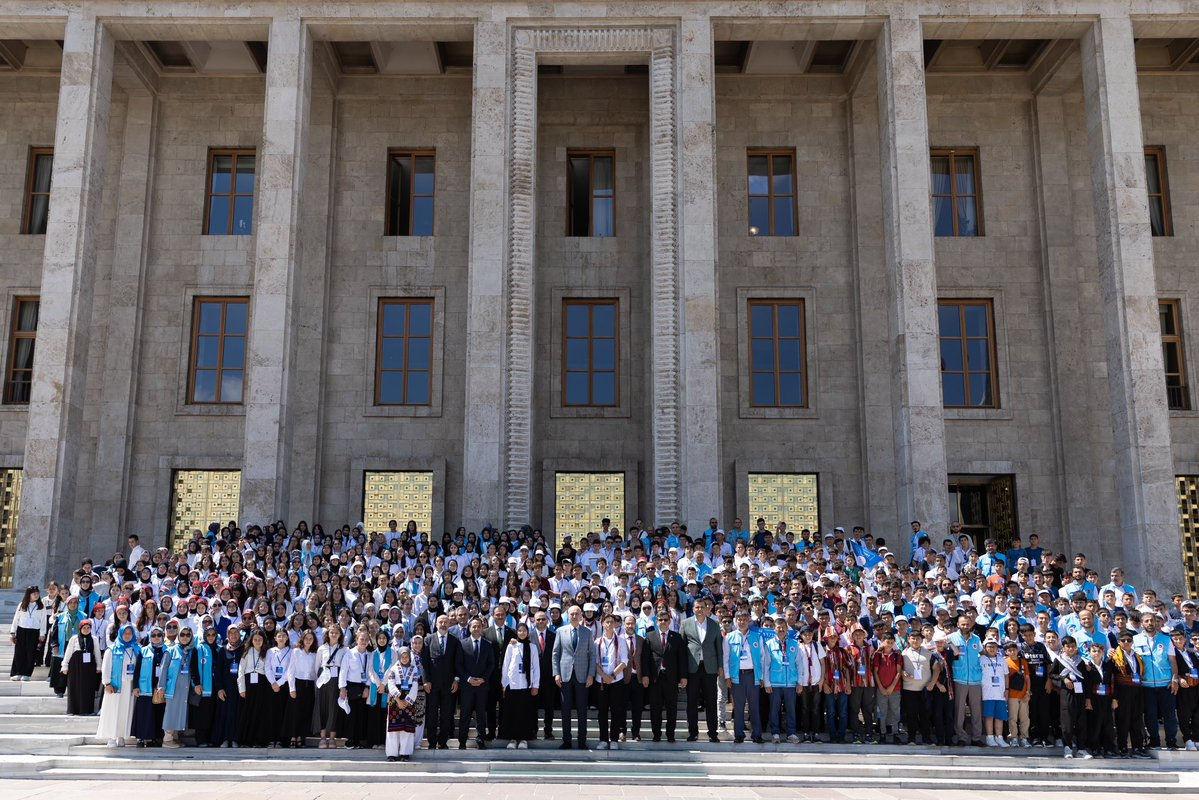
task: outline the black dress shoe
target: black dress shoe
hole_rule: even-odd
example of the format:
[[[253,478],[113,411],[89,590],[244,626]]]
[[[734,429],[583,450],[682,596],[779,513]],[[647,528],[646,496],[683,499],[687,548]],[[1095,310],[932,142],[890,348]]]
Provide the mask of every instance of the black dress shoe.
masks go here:
[[[697,742],[698,740],[698,735],[689,735],[686,740],[688,742]]]
[[[466,750],[467,746],[465,742],[459,742],[458,749],[461,750]]]
[[[709,742],[714,743],[719,743],[720,741],[719,737],[715,735],[712,735],[707,738],[709,738]]]
[[[388,756],[386,760],[389,762],[395,762],[399,761],[399,758],[395,756]]]
[[[583,750],[589,750],[586,740],[579,740],[576,745],[576,749]]]
[[[754,744],[758,744],[760,745],[765,743],[765,740],[762,738],[755,738],[751,740]]]
[[[552,741],[556,739],[556,736],[551,732],[546,732],[543,738],[547,741]]]
[[[676,743],[676,738],[673,736],[668,736],[666,740],[669,743]]]
[[[655,743],[660,743],[661,741],[661,736],[659,735],[655,735],[651,740]]]
[[[560,744],[558,749],[563,750],[569,750],[573,749],[573,745],[569,740],[565,740]]]
[[[476,741],[477,749],[482,750],[486,749],[486,743],[482,738]]]
[[[742,737],[735,737],[734,742],[736,744],[743,744],[746,738]],[[709,737],[711,739],[715,737]]]

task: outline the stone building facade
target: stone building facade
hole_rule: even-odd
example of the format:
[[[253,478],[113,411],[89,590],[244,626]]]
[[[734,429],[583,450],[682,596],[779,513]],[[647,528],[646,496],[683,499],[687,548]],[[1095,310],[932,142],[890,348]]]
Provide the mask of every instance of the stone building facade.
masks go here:
[[[7,490],[7,576],[20,584],[60,574],[81,557],[116,551],[128,531],[164,545],[179,516],[181,475],[220,475],[229,516],[339,524],[372,514],[369,474],[421,474],[421,509],[432,531],[491,524],[566,527],[562,500],[571,479],[602,472],[623,523],[750,519],[769,483],[778,509],[804,488],[811,527],[860,524],[906,551],[908,522],[918,518],[937,540],[954,518],[983,535],[1031,534],[1165,588],[1180,588],[1199,522],[1199,403],[1185,366],[1199,363],[1199,148],[1199,2],[1098,0],[956,2],[440,2],[242,3],[0,0],[0,317],[7,327],[0,446]]]

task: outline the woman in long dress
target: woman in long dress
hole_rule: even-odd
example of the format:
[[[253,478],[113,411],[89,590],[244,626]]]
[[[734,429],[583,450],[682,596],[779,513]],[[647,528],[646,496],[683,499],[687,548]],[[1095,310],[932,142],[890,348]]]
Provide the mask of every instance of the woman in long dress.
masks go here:
[[[217,682],[220,676],[215,672],[220,651],[220,647],[216,629],[211,627],[204,630],[201,641],[192,648],[190,671],[194,688],[189,698],[191,706],[191,726],[198,747],[209,747],[219,745],[216,727]]]
[[[531,640],[527,623],[522,622],[517,627],[517,636],[509,642],[505,650],[501,674],[501,682],[504,690],[500,738],[508,739],[508,749],[527,749],[529,740],[535,740],[537,731],[537,709],[534,703],[540,682],[540,658],[536,646]]]
[[[67,700],[67,715],[90,716],[94,714],[96,694],[99,688],[101,666],[100,659],[102,654],[97,637],[93,634],[93,622],[89,617],[80,621],[78,633],[69,640],[63,653],[61,672],[66,678]]]
[[[375,647],[372,657],[372,677],[367,705],[368,720],[367,745],[372,748],[384,744],[387,725],[387,707],[386,684],[383,677],[395,661],[388,634],[381,629],[375,635]]]
[[[165,666],[168,698],[163,718],[164,738],[163,747],[168,748],[177,748],[181,746],[181,735],[188,725],[189,702],[191,690],[191,670],[193,646],[193,632],[190,627],[182,626],[175,642],[167,647],[171,661]]]
[[[101,673],[104,690],[99,724],[97,734],[98,738],[106,739],[108,747],[123,746],[130,737],[136,685],[136,671],[140,650],[135,630],[129,623],[121,626],[114,644],[105,652]]]
[[[338,704],[339,694],[339,677],[346,651],[341,627],[335,623],[327,626],[325,642],[318,648],[319,673],[316,682],[320,737],[319,748],[324,749],[332,747],[336,737],[347,730],[345,714]]]
[[[164,630],[156,624],[149,632],[149,643],[140,649],[136,670],[137,682],[131,732],[138,741],[138,748],[161,746],[163,733],[164,702],[154,703],[156,691],[161,689],[165,692],[163,662],[168,657],[164,642]]]
[[[423,725],[425,710],[425,696],[420,668],[413,663],[411,651],[407,646],[399,650],[397,660],[387,672],[385,678],[388,694],[386,748],[386,755],[389,762],[410,760],[416,745],[416,731]]]
[[[274,733],[271,724],[272,691],[266,675],[269,646],[266,634],[262,629],[255,629],[249,637],[249,643],[240,663],[238,681],[239,694],[242,700],[238,741],[243,747],[266,747],[271,743]]]
[[[280,627],[274,634],[275,645],[267,653],[267,679],[271,690],[267,697],[270,739],[271,748],[284,746],[288,741],[288,736],[285,731],[285,719],[290,701],[290,696],[287,677],[292,651],[288,632]]]
[[[14,650],[10,673],[11,681],[29,681],[35,667],[39,660],[39,654],[45,643],[47,628],[47,613],[41,601],[38,586],[30,586],[26,589],[10,626],[10,635]]]
[[[320,664],[315,634],[310,630],[305,630],[291,653],[286,679],[290,700],[286,708],[284,722],[285,735],[292,747],[303,747],[308,736],[312,734],[316,695],[315,682]]]
[[[66,679],[62,669],[63,657],[68,644],[77,633],[84,614],[79,610],[79,597],[71,596],[60,611],[55,616],[50,637],[49,682],[57,697],[62,698],[66,690]]]

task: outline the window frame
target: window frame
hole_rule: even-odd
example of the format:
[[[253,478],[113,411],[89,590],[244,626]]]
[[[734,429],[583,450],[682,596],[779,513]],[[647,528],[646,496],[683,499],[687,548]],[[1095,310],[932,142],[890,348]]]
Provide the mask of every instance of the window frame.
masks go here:
[[[249,353],[250,313],[249,296],[220,295],[216,296],[202,295],[195,295],[192,300],[192,315],[190,337],[186,405],[210,407],[230,407],[244,405],[247,385]],[[211,401],[197,400],[195,396],[195,384],[198,367],[196,361],[199,337],[200,309],[203,303],[221,303],[221,314],[220,331],[218,335],[218,356],[216,370],[216,399]],[[236,401],[221,400],[223,377],[224,344],[227,336],[244,338],[245,342],[243,365],[239,370],[243,373],[241,398]],[[246,332],[242,334],[226,334],[226,324],[228,305],[240,303],[246,305]]]
[[[48,155],[51,159],[51,181],[53,176],[53,168],[54,146],[31,146],[28,151],[26,175],[24,194],[22,202],[22,215],[20,231],[21,235],[45,235],[45,232],[35,232],[30,229],[32,222],[33,201],[35,196],[45,195],[47,199],[47,226],[49,213],[49,204],[53,186],[51,182],[51,191],[43,193],[34,191],[36,174],[36,166],[39,157]]]
[[[568,409],[617,409],[622,406],[621,399],[622,386],[621,377],[621,340],[620,331],[621,315],[620,298],[615,296],[595,297],[571,297],[562,297],[561,314],[560,381],[561,407]],[[567,382],[569,374],[581,372],[580,370],[568,370],[568,341],[574,337],[568,335],[568,311],[571,306],[588,307],[588,369],[588,403],[568,403]],[[598,306],[612,306],[614,314],[614,328],[613,333],[614,361],[612,370],[597,370],[594,366],[594,344],[597,339],[594,333],[594,316],[593,309]],[[593,379],[595,374],[613,372],[614,394],[612,403],[594,403]],[[610,337],[597,337],[604,341]]]
[[[435,297],[429,296],[397,297],[378,297],[376,309],[375,366],[373,397],[373,406],[385,408],[424,408],[433,406],[435,315]],[[405,325],[404,335],[385,337],[383,333],[384,328],[385,308],[389,305],[401,305],[409,307],[425,304],[429,305],[430,324],[429,339],[429,366],[427,370],[410,370],[414,372],[428,372],[428,399],[422,403],[408,402],[409,348],[409,324]],[[381,379],[384,372],[400,372],[403,376],[404,403],[383,402],[381,396]],[[404,366],[400,369],[387,369],[383,367],[383,343],[385,338],[403,340]],[[410,313],[406,311],[406,320],[410,320]],[[420,336],[414,338],[427,338]]]
[[[1162,202],[1163,231],[1160,235],[1152,232],[1152,216],[1148,220],[1153,238],[1170,237],[1174,235],[1172,220],[1172,211],[1167,166],[1166,149],[1164,145],[1148,145],[1144,147],[1145,157],[1152,157],[1156,162],[1158,174],[1158,181],[1162,192],[1156,193],[1149,191],[1149,181],[1146,177],[1147,200],[1156,197],[1160,197]]]
[[[615,148],[568,148],[565,163],[567,186],[567,208],[565,228],[565,237],[570,238],[615,238],[617,234],[617,190],[616,153]],[[602,236],[594,233],[595,161],[596,157],[606,157],[612,160],[612,230],[610,235]],[[588,188],[587,233],[573,233],[574,205],[574,180],[571,165],[572,159],[586,156],[589,160],[588,169]]]
[[[747,337],[748,401],[750,409],[809,409],[811,404],[808,379],[808,339],[806,327],[807,311],[805,299],[801,297],[753,297],[747,299],[746,315],[747,321]],[[781,404],[779,377],[783,374],[791,374],[790,370],[782,371],[779,366],[779,358],[778,307],[798,305],[800,319],[798,345],[801,357],[800,386],[803,403],[797,404]],[[766,374],[766,370],[755,370],[753,362],[753,341],[764,337],[755,337],[753,330],[753,312],[755,307],[769,307],[773,309],[772,318],[772,340],[774,348],[774,364],[771,373],[774,377],[775,399],[774,404],[761,404],[756,402],[753,383],[755,373]]]
[[[951,305],[958,310],[959,335],[953,338],[961,342],[963,349],[963,361],[961,370],[947,370],[941,365],[938,371],[942,386],[942,405],[943,409],[962,410],[996,410],[1001,408],[1001,399],[998,370],[998,352],[994,300],[990,298],[977,297],[963,298],[938,298],[937,305],[938,362],[941,362],[941,341],[946,338],[940,333],[940,309]],[[963,375],[964,398],[968,401],[971,396],[970,385],[970,373],[983,371],[970,369],[968,340],[974,337],[967,335],[964,317],[964,309],[969,306],[985,306],[987,313],[987,329],[989,368],[989,375],[991,383],[991,403],[984,405],[976,405],[968,402],[958,405],[952,405],[945,402],[944,389],[944,377],[946,373]]]
[[[983,208],[983,190],[981,178],[981,165],[980,148],[976,146],[966,147],[930,147],[929,163],[930,173],[930,213],[934,238],[980,238],[985,236],[985,226]],[[974,191],[973,195],[961,195],[973,197],[975,204],[976,232],[972,235],[960,233],[959,229],[957,209],[959,195],[957,191],[956,177],[958,173],[955,167],[956,159],[970,156],[973,160],[973,169]],[[932,191],[931,173],[931,161],[935,158],[949,158],[950,194],[938,194]],[[953,227],[953,233],[949,235],[937,235],[934,204],[936,198],[949,197],[951,204],[951,220]]]
[[[31,400],[13,400],[12,393],[14,375],[17,371],[14,366],[18,341],[28,339],[33,340],[34,354],[36,358],[36,349],[37,327],[31,332],[18,330],[17,326],[20,315],[22,303],[38,303],[38,320],[40,324],[40,295],[17,295],[12,298],[9,325],[9,337],[3,387],[3,405],[28,406]],[[30,394],[32,394],[33,375],[34,371],[32,367],[27,370],[23,369],[19,371],[29,373]]]
[[[435,235],[436,227],[436,192],[437,184],[436,171],[437,165],[435,148],[388,148],[387,155],[385,198],[385,221],[384,236],[414,237]],[[398,168],[398,161],[403,158],[409,159],[411,166],[408,190],[409,196],[409,205],[407,225],[407,234],[397,231],[393,222],[393,202],[397,207],[401,198],[394,197],[392,188],[394,171]],[[414,200],[419,197],[430,197],[433,204],[433,226],[428,234],[418,234],[412,233],[413,228]],[[415,161],[419,157],[427,157],[433,159],[433,169],[434,183],[433,192],[426,194],[417,194],[415,183],[416,178]]]
[[[1183,326],[1182,301],[1178,298],[1158,298],[1159,314],[1163,308],[1169,308],[1176,333],[1172,334],[1161,333],[1162,345],[1172,344],[1176,346],[1179,369],[1179,373],[1171,373],[1165,370],[1165,364],[1163,360],[1163,375],[1167,382],[1167,407],[1169,411],[1178,411],[1187,412],[1192,410],[1186,360],[1185,330]],[[1177,406],[1170,403],[1169,388],[1169,378],[1173,375],[1177,376],[1179,384],[1176,388],[1181,392],[1182,404]]]
[[[750,147],[746,149],[746,234],[754,238],[765,237],[791,238],[799,236],[798,211],[797,161],[795,148]],[[768,183],[768,191],[766,195],[750,193],[749,160],[755,157],[767,157]],[[779,234],[774,232],[774,199],[786,197],[792,198],[792,234]],[[770,232],[751,233],[750,214],[751,200],[756,197],[766,197],[768,201]],[[774,190],[774,159],[781,156],[789,157],[791,161],[790,173],[792,192],[788,194],[776,194]]]
[[[256,235],[257,226],[253,216],[256,212],[256,198],[259,163],[257,147],[210,147],[208,151],[204,193],[204,202],[202,226],[202,236],[229,236]],[[229,193],[214,194],[212,190],[212,181],[215,159],[222,156],[233,156],[233,169],[231,173]],[[237,162],[239,158],[253,156],[255,160],[254,177],[254,191],[247,195],[236,191],[237,174]],[[211,203],[214,196],[230,198],[226,233],[214,233],[210,232],[211,214]],[[252,209],[251,220],[251,231],[247,234],[234,232],[236,198],[250,196]]]

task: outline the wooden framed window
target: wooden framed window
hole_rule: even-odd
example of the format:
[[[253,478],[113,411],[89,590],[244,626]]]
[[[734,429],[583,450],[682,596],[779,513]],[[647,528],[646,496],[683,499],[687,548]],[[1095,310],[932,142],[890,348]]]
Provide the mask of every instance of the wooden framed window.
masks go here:
[[[931,177],[934,231],[936,237],[971,237],[983,235],[979,153],[978,148],[933,148],[931,152]]]
[[[613,150],[569,150],[567,156],[568,167],[567,174],[568,196],[567,237],[613,237],[614,232],[615,175],[614,168],[615,157]]]
[[[747,185],[749,216],[748,231],[751,236],[795,236],[797,231],[797,211],[794,149],[748,149],[747,154]]]
[[[808,405],[806,371],[805,312],[803,299],[749,299],[750,351],[750,404],[755,407],[804,407]]]
[[[1187,377],[1184,340],[1182,324],[1181,303],[1178,299],[1159,300],[1159,313],[1168,404],[1168,409],[1187,411],[1191,408]]]
[[[203,231],[204,235],[250,235],[253,231],[253,213],[256,167],[256,151],[252,148],[210,148],[209,153]]]
[[[405,150],[393,149],[388,151],[386,236],[429,236],[433,234],[435,182],[435,152],[431,150]]]
[[[380,298],[378,312],[375,387],[375,405],[430,405],[431,397],[433,300],[429,298]]]
[[[15,297],[13,303],[13,311],[10,326],[10,337],[7,366],[5,377],[3,399],[5,404],[26,404],[30,402],[36,334],[40,309],[40,299],[36,297]]]
[[[954,300],[940,300],[938,311],[943,402],[946,408],[999,408],[993,304],[989,299]]]
[[[42,235],[46,233],[50,197],[53,162],[53,147],[31,147],[29,152],[21,230],[22,234]]]
[[[1166,163],[1166,155],[1164,146],[1145,146],[1145,162],[1151,230],[1152,236],[1173,236],[1172,217]]]
[[[562,389],[563,405],[596,407],[617,406],[619,402],[619,301],[613,298],[603,299],[563,299],[564,332],[562,353],[563,365],[563,382]]]
[[[188,402],[199,404],[241,404],[243,400],[246,349],[248,326],[248,297],[197,297],[193,303],[192,340],[189,373]]]

